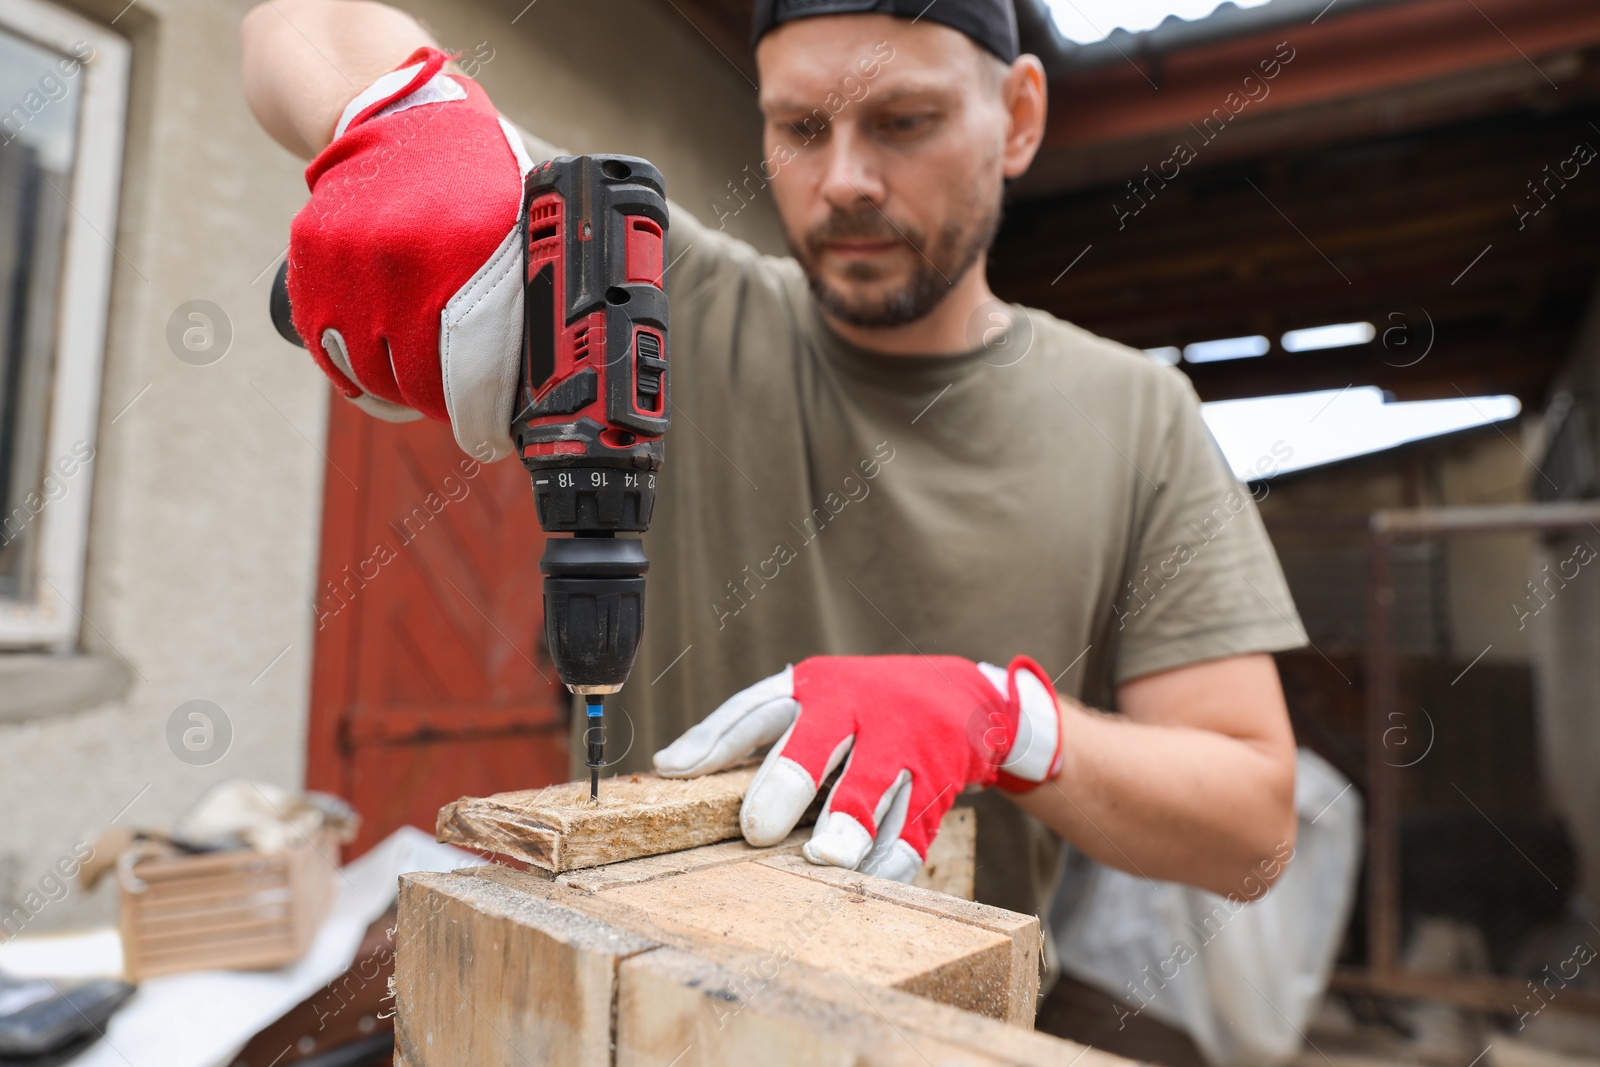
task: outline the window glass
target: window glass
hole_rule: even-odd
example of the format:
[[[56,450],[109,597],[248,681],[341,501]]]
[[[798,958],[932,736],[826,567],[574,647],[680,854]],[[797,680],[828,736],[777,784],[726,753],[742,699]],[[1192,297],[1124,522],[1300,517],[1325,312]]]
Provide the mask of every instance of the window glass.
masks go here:
[[[55,479],[45,480],[45,449],[63,257],[83,79],[81,62],[0,29],[0,159],[0,510],[0,598],[31,599],[34,593],[39,515],[51,503]]]

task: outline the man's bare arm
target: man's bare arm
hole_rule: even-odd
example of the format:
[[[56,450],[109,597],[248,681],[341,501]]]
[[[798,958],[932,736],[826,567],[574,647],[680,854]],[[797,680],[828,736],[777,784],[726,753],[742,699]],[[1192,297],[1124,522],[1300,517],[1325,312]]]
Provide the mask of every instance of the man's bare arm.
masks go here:
[[[1122,685],[1117,693],[1122,716],[1103,715],[1062,699],[1063,768],[1056,780],[1013,800],[1084,852],[1110,866],[1154,879],[1180,881],[1241,899],[1260,891],[1249,877],[1270,885],[1294,842],[1296,827],[1294,803],[1295,745],[1274,661],[1268,654],[1224,658],[1155,674]]]
[[[393,8],[366,0],[269,0],[250,10],[241,25],[243,83],[246,99],[255,118],[278,143],[301,158],[310,159],[330,142],[339,117],[348,102],[376,79],[396,67],[417,48],[436,44],[431,37],[412,17]]]

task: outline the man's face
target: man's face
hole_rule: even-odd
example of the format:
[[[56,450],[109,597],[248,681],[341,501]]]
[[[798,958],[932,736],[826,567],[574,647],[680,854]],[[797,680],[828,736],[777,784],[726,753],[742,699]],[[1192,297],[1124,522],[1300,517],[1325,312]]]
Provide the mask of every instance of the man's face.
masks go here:
[[[1002,102],[1003,65],[960,33],[943,25],[882,15],[809,17],[785,23],[764,36],[757,49],[764,120],[765,175],[770,182],[789,244],[824,309],[842,321],[861,327],[889,327],[915,321],[928,314],[986,250],[998,225],[1003,184],[1003,154],[1009,115]]]

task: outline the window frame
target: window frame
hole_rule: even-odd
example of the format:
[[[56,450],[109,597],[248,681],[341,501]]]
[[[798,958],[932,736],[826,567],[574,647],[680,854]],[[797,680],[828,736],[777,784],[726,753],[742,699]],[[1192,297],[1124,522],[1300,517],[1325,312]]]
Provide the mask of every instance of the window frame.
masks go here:
[[[95,448],[113,271],[129,87],[131,44],[107,28],[47,0],[0,0],[0,30],[67,56],[80,40],[94,47],[94,59],[81,67],[81,98],[63,252],[44,462],[68,455],[79,441]],[[32,600],[0,598],[0,649],[51,647],[68,651],[77,648],[82,616],[94,463],[90,461],[73,477],[70,491],[38,512],[36,582]]]

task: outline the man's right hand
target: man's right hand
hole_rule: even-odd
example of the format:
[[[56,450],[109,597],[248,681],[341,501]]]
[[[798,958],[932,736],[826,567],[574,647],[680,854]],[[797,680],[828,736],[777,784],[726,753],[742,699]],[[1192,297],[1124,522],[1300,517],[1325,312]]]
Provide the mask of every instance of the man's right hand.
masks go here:
[[[305,171],[312,196],[291,225],[287,281],[295,328],[320,366],[345,396],[370,413],[395,422],[426,416],[451,423],[458,445],[481,460],[499,459],[513,452],[509,429],[522,329],[522,251],[516,230],[524,175],[533,167],[516,134],[499,116],[483,90],[472,79],[442,71],[448,57],[435,48],[422,48],[356,96],[344,110],[331,141]]]

